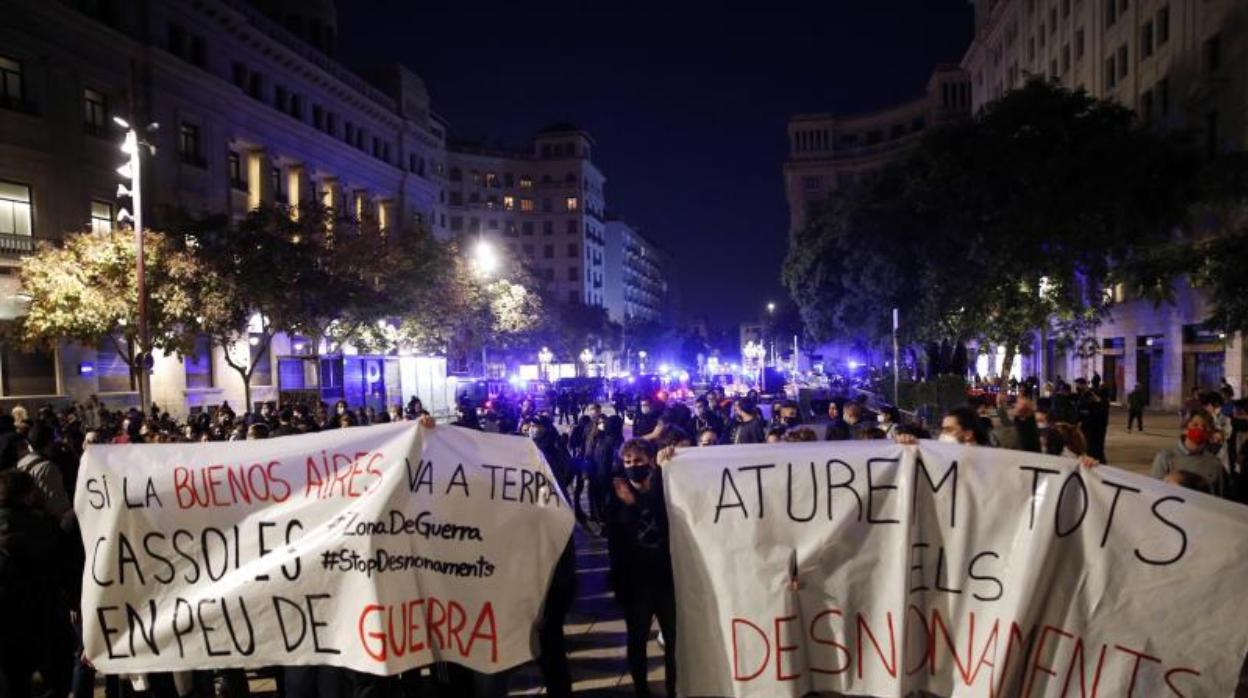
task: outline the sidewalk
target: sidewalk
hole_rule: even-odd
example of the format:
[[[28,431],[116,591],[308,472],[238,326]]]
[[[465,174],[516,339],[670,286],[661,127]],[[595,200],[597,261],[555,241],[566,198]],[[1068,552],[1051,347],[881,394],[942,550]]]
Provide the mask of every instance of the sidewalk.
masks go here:
[[[1106,443],[1106,454],[1109,465],[1149,475],[1152,461],[1157,452],[1173,446],[1179,435],[1179,417],[1175,411],[1146,411],[1143,418],[1145,430],[1127,432],[1126,427],[1128,414],[1125,408],[1113,407],[1111,411]]]

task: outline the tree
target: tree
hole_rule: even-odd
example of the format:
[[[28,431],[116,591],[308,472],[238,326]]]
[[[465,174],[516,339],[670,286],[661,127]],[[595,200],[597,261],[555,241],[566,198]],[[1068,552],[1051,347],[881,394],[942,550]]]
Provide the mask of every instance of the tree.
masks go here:
[[[210,271],[210,282],[197,285],[201,310],[196,317],[195,330],[208,335],[223,352],[225,363],[240,376],[247,405],[251,405],[251,380],[257,366],[268,360],[272,340],[278,332],[301,333],[318,345],[322,339],[342,345],[352,341],[365,350],[391,350],[394,338],[390,322],[420,301],[442,273],[443,252],[426,229],[381,229],[374,221],[335,217],[333,211],[315,204],[294,210],[283,206],[262,206],[234,223],[222,217],[185,223],[186,244]]]
[[[811,333],[819,339],[845,335],[883,339],[891,330],[888,308],[901,308],[903,338],[909,341],[977,341],[1006,348],[1003,372],[1008,374],[1017,351],[1031,332],[1056,320],[1058,327],[1089,328],[1102,317],[1110,302],[1106,290],[1126,276],[1124,271],[1140,252],[1167,240],[1194,198],[1198,158],[1184,143],[1140,129],[1127,108],[1036,79],[986,107],[973,119],[932,129],[910,150],[862,184],[834,195],[822,206],[808,228],[795,234],[784,270],[785,281]]]
[[[100,234],[81,232],[67,235],[59,246],[42,242],[36,253],[22,260],[20,275],[22,290],[30,299],[26,315],[19,319],[14,329],[20,342],[26,346],[51,348],[62,341],[96,348],[103,340],[111,341],[131,371],[132,380],[143,367],[139,353],[138,300],[134,234],[125,233]],[[170,353],[187,354],[193,347],[194,336],[187,331],[199,309],[194,288],[205,273],[195,258],[172,245],[168,236],[158,232],[144,231],[144,244],[149,336],[153,348]]]
[[[400,314],[401,321],[393,335],[395,341],[422,352],[444,352],[466,358],[471,350],[485,347],[501,350],[524,347],[538,340],[533,336],[543,321],[544,301],[535,289],[539,286],[530,271],[517,261],[507,261],[496,274],[488,278],[479,277],[462,249],[462,241],[443,243],[429,253],[428,282],[410,296]]]

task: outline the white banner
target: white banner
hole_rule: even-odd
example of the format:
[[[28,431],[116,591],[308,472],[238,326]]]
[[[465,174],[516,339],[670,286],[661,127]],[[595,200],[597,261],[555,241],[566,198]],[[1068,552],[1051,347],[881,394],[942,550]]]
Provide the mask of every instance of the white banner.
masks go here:
[[[376,674],[393,674],[438,661],[450,661],[492,674],[534,658],[533,629],[556,562],[568,542],[574,518],[539,451],[529,440],[446,427],[427,430],[409,422],[266,440],[224,443],[89,447],[83,461],[75,504],[87,553],[82,602],[86,655],[104,673],[324,663]]]
[[[677,655],[682,696],[801,696],[811,691],[899,697],[920,689],[944,696],[1231,696],[1248,648],[1248,617],[1242,597],[1248,586],[1248,508],[1109,467],[1082,469],[1069,460],[1010,450],[960,447],[926,442],[920,447],[864,442],[767,445],[686,449],[664,468],[678,609]]]

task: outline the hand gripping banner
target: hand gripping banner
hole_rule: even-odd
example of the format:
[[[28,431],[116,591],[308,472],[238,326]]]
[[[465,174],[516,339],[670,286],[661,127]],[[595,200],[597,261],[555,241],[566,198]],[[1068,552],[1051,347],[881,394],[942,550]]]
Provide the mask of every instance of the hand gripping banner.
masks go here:
[[[533,630],[556,562],[569,540],[574,518],[539,451],[527,440],[446,427],[426,429],[409,422],[254,441],[172,445],[90,446],[84,456],[75,503],[87,558],[82,599],[86,656],[104,673],[126,673],[230,667],[326,664],[377,674],[394,674],[440,660],[492,674],[534,658]]]
[[[677,655],[682,696],[802,696],[812,691],[900,697],[915,691],[958,697],[1232,696],[1248,647],[1248,612],[1241,596],[1248,587],[1248,508],[1109,467],[1081,468],[1070,460],[1017,451],[926,443],[920,447],[864,442],[766,445],[685,449],[664,468],[678,609]]]

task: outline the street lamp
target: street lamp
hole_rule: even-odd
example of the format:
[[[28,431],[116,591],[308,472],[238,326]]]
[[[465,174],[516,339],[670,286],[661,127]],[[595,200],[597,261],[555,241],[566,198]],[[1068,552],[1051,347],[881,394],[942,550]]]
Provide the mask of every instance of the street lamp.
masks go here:
[[[580,360],[584,366],[585,375],[589,377],[590,373],[591,363],[594,357],[593,352],[588,348],[584,348],[579,356]]]
[[[553,359],[553,353],[544,345],[538,354],[540,373],[543,380],[549,381],[549,366]]]
[[[766,328],[771,348],[771,362],[773,366],[778,365],[775,348],[774,331],[773,323],[776,306],[775,302],[767,302],[766,307],[769,320]],[[766,353],[766,346],[764,343],[764,353]]]
[[[639,362],[639,373],[645,373],[645,361],[647,357],[647,353],[644,349],[638,352]]]
[[[126,120],[115,116],[113,121],[127,132],[120,147],[122,153],[128,156],[128,160],[115,171],[131,183],[128,189],[124,183],[118,186],[117,197],[128,197],[132,199],[133,215],[120,208],[117,220],[132,219],[136,249],[136,286],[138,301],[137,313],[138,319],[139,349],[137,360],[140,365],[139,378],[139,407],[145,412],[151,399],[150,371],[151,367],[151,350],[147,314],[147,294],[145,278],[145,263],[143,234],[142,179],[141,152],[145,147],[152,154],[156,153],[154,145],[140,140],[137,132]],[[159,129],[159,124],[153,121],[144,129],[149,134]]]
[[[742,351],[747,363],[754,364],[760,386],[762,382],[762,360],[765,356],[766,350],[762,344],[749,340]]]
[[[476,275],[483,280],[492,276],[498,269],[500,265],[500,260],[497,252],[492,244],[483,237],[478,239],[473,249],[473,257]],[[484,340],[481,347],[482,369],[482,376],[488,379],[488,365],[487,348]]]
[[[473,254],[477,275],[482,278],[487,278],[492,276],[498,269],[500,265],[500,260],[497,252],[492,244],[483,238],[478,240],[473,250]]]

